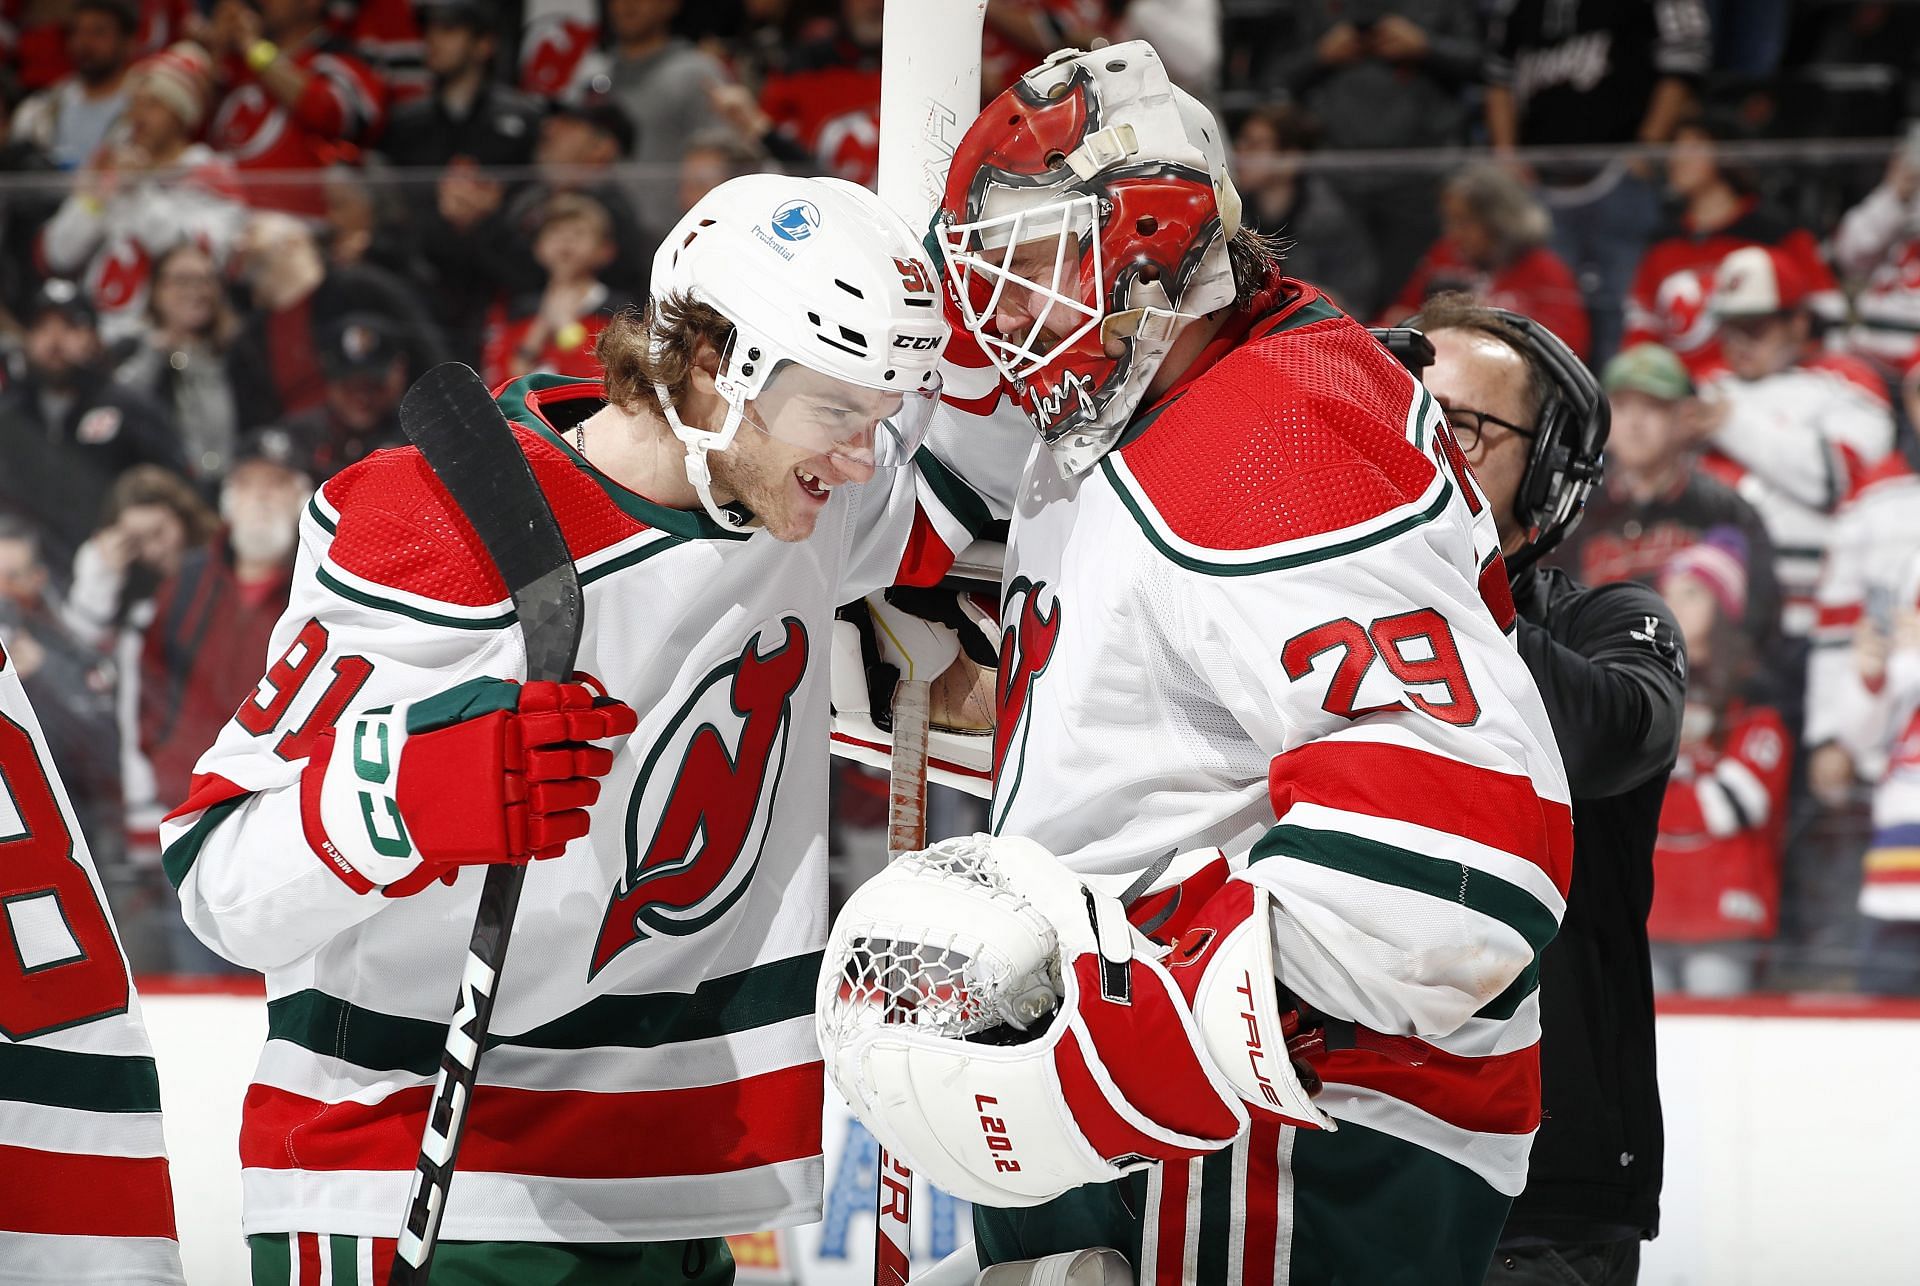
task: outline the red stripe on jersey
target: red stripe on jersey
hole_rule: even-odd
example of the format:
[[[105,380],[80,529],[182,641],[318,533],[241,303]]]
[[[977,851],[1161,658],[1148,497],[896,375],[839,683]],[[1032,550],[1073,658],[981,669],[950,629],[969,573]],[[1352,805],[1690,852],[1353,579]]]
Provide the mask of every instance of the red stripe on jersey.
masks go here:
[[[295,1286],[321,1286],[321,1266],[320,1235],[308,1232],[294,1233],[295,1245]]]
[[[1243,1281],[1250,1283],[1275,1282],[1276,1253],[1279,1225],[1279,1206],[1285,1185],[1287,1199],[1291,1200],[1291,1169],[1278,1157],[1283,1128],[1279,1121],[1262,1113],[1254,1112],[1246,1142],[1249,1160],[1244,1195],[1246,1213],[1243,1250]]]
[[[559,1178],[623,1179],[723,1173],[815,1156],[821,1152],[822,1064],[817,1061],[726,1084],[675,1090],[629,1092],[541,1091],[482,1085],[473,1096],[461,1158],[462,1169]],[[397,1090],[376,1103],[324,1102],[255,1082],[246,1097],[240,1150],[244,1168],[407,1171],[415,1165],[432,1088],[424,1084]]]
[[[1869,863],[1865,878],[1868,885],[1877,886],[1920,884],[1920,869],[1899,868],[1885,869],[1876,869],[1871,865],[1872,849],[1868,856]]]
[[[1332,1051],[1312,1061],[1324,1082],[1372,1089],[1387,1094],[1459,1129],[1492,1134],[1524,1134],[1538,1127],[1541,1111],[1538,1044],[1504,1055],[1468,1057],[1448,1053],[1415,1038],[1383,1037],[1364,1031],[1358,1034],[1359,1047]]]
[[[372,1242],[371,1256],[372,1260],[372,1279],[368,1286],[390,1286],[390,1275],[397,1249],[397,1240],[374,1238]]]
[[[0,1144],[0,1175],[7,1176],[4,1195],[0,1195],[0,1230],[41,1235],[100,1237],[151,1237],[177,1239],[171,1186],[165,1157],[130,1158],[53,1152]]]
[[[1854,626],[1864,614],[1863,604],[1858,602],[1820,605],[1817,610],[1815,629],[1843,628]]]
[[[895,579],[895,584],[921,586],[936,586],[952,567],[956,555],[939,536],[925,512],[917,509],[914,520]]]
[[[1489,610],[1498,628],[1504,633],[1511,629],[1517,616],[1507,568],[1503,558],[1496,552],[1481,570],[1478,579],[1478,594]]]
[[[1424,825],[1524,858],[1541,867],[1564,897],[1568,888],[1574,849],[1570,807],[1539,797],[1526,777],[1476,767],[1424,751],[1388,744],[1336,740],[1309,742],[1274,759],[1268,782],[1276,816],[1282,820],[1298,802]],[[1432,814],[1423,817],[1418,810],[1423,804]]]
[[[188,798],[162,820],[173,820],[205,809],[249,793],[245,788],[217,774],[206,773],[194,775],[191,780]]]
[[[1179,1162],[1160,1166],[1162,1185],[1158,1212],[1149,1212],[1149,1217],[1156,1217],[1159,1240],[1153,1269],[1152,1286],[1183,1286],[1186,1234],[1188,1190],[1190,1174],[1189,1163]]]
[[[1101,957],[1091,953],[1080,956],[1074,965],[1082,995],[1078,1011],[1096,1051],[1134,1051],[1190,1048],[1194,1041],[1181,1023],[1172,988],[1145,968],[1131,969],[1132,995],[1121,1001],[1104,1000],[1101,988]],[[1150,1121],[1188,1136],[1227,1142],[1240,1132],[1239,1122],[1202,1081],[1196,1085],[1197,1070],[1172,1076],[1162,1060],[1124,1057],[1104,1065],[1121,1095]],[[1192,1067],[1192,1055],[1181,1058],[1182,1066]]]

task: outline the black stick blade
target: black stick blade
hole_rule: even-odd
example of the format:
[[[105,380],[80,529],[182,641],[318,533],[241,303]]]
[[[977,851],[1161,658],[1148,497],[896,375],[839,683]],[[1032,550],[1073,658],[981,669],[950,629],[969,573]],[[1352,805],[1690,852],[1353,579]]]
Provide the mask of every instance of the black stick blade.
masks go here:
[[[512,430],[479,375],[461,363],[445,363],[428,370],[407,392],[399,408],[402,427],[474,528],[509,588],[523,630],[531,680],[565,680],[571,676],[583,623],[582,597],[570,554]]]

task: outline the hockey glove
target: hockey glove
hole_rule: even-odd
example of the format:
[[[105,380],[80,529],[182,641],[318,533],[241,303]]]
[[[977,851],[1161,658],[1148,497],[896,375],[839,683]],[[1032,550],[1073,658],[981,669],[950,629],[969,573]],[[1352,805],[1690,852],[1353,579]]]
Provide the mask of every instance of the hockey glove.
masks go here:
[[[1247,1118],[1232,1088],[1204,1055],[1187,1006],[1148,942],[1130,928],[1116,899],[1096,892],[1030,840],[973,835],[903,856],[853,894],[832,930],[820,981],[815,1022],[828,1074],[876,1138],[953,1196],[997,1206],[1034,1206],[1082,1184],[1112,1180],[1151,1161],[1178,1161],[1217,1150],[1241,1134]]]
[[[363,712],[317,738],[301,783],[302,820],[310,845],[332,871],[359,893],[381,888],[390,896],[404,896],[466,865],[515,862],[558,856],[570,841],[584,836],[601,777],[612,768],[613,753],[589,742],[630,734],[638,724],[633,709],[580,683],[528,683],[478,677],[430,698]]]

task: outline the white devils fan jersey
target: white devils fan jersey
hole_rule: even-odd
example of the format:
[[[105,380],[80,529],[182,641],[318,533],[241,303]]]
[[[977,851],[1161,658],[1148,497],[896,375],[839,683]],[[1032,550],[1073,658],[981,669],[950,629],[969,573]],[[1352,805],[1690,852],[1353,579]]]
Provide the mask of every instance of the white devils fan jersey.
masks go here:
[[[907,556],[936,578],[985,515],[932,459],[833,494],[808,542],[726,531],[702,514],[662,508],[611,482],[578,457],[560,433],[600,408],[600,386],[536,375],[499,396],[578,563],[587,619],[576,667],[639,713],[639,730],[618,744],[585,840],[529,868],[441,1235],[450,1240],[641,1241],[737,1233],[809,1222],[820,1217],[822,1071],[812,1025],[813,990],[828,926],[825,882],[829,643],[835,605],[894,582]],[[246,1233],[309,1231],[387,1238],[396,1235],[484,871],[401,898],[354,892],[315,855],[301,828],[297,782],[311,738],[346,713],[428,695],[479,675],[524,675],[524,645],[505,586],[422,459],[411,448],[377,453],[324,486],[304,519],[292,603],[274,634],[270,669],[199,765],[193,795],[164,829],[165,862],[195,933],[226,957],[268,974],[269,1036],[245,1102],[241,1139]]]
[[[1356,1045],[1319,1059],[1323,1109],[1454,1160],[1503,1195],[1521,1192],[1540,1111],[1536,955],[1557,931],[1571,868],[1570,793],[1542,702],[1506,631],[1514,616],[1492,519],[1435,402],[1372,337],[1310,287],[1291,281],[1285,307],[1216,340],[1184,382],[1139,416],[1108,457],[1074,482],[1062,481],[1043,448],[1031,460],[1012,521],[1005,592],[993,828],[1039,840],[1080,872],[1129,878],[1168,854],[1211,845],[1250,858],[1252,875],[1273,892],[1279,982],[1312,1008],[1357,1025]],[[1148,1198],[1184,1210],[1187,1175],[1159,1167]],[[1180,1280],[1180,1231],[1161,1228],[1173,1276]],[[1156,1263],[1151,1213],[1143,1262]]]
[[[0,1285],[65,1286],[83,1281],[131,1286],[173,1286],[183,1279],[163,1136],[158,1075],[127,968],[88,849],[12,660],[0,645]]]

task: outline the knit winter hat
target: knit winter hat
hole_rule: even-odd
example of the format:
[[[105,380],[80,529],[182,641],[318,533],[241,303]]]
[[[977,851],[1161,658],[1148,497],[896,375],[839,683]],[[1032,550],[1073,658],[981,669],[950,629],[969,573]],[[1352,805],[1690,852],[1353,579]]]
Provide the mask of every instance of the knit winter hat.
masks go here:
[[[212,65],[206,51],[194,42],[181,41],[140,61],[132,70],[133,88],[146,90],[162,100],[176,115],[189,133],[197,133],[204,122],[210,108],[212,88]]]
[[[1699,542],[1677,552],[1662,567],[1658,581],[1663,588],[1671,578],[1683,575],[1691,576],[1705,585],[1716,599],[1723,617],[1736,621],[1744,617],[1748,598],[1748,544],[1743,533],[1731,526],[1717,526],[1704,532]]]

